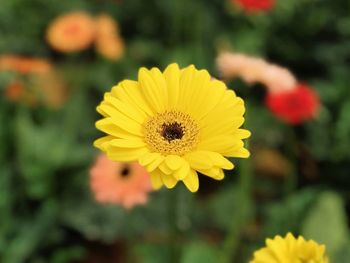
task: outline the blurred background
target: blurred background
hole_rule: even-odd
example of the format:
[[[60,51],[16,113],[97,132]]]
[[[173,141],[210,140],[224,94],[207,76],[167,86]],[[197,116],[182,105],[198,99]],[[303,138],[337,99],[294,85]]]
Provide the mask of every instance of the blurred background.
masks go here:
[[[345,263],[350,261],[349,217],[350,213],[350,11],[350,0],[283,0],[269,1],[219,0],[151,0],[147,1],[125,0],[1,0],[0,11],[0,262],[7,263],[87,263],[143,262],[147,263],[174,262],[248,262],[254,251],[264,245],[265,238],[292,232],[326,245],[331,262]],[[260,82],[248,83],[239,77],[225,77],[226,84],[246,101],[246,128],[253,132],[248,144],[252,155],[249,159],[234,160],[237,168],[226,173],[225,181],[216,181],[200,175],[200,191],[193,195],[181,185],[172,190],[163,189],[147,193],[147,202],[127,208],[122,204],[99,202],[91,183],[91,170],[99,153],[91,143],[101,135],[93,125],[100,118],[95,109],[106,91],[123,79],[135,79],[140,66],[165,68],[169,63],[176,62],[183,67],[193,63],[198,68],[208,69],[212,76],[219,79],[223,77],[216,63],[217,56],[224,51],[236,52],[265,59],[290,71],[300,82],[308,84],[318,98],[317,114],[296,123],[291,123],[280,118],[266,104],[267,89]]]

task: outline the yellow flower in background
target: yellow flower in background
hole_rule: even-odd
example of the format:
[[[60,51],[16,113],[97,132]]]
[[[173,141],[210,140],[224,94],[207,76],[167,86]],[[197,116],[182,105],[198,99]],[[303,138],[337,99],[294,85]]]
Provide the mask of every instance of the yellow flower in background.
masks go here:
[[[58,51],[67,53],[71,52],[75,52],[83,50],[87,48],[91,45],[95,38],[95,24],[93,18],[88,14],[82,11],[77,11],[62,15],[55,19],[48,27],[46,37],[48,42],[51,47]]]
[[[329,263],[328,259],[325,254],[326,249],[324,245],[318,245],[315,241],[311,240],[307,241],[302,237],[295,238],[291,233],[288,233],[285,238],[280,237],[282,236],[277,236],[273,239],[266,239],[266,247],[259,250],[254,253],[254,259],[249,263]]]
[[[234,165],[224,157],[236,157],[247,158],[249,154],[248,150],[244,148],[243,139],[250,136],[250,132],[240,128],[244,121],[243,115],[245,111],[244,102],[241,98],[237,97],[233,91],[228,89],[224,83],[218,80],[212,80],[207,70],[198,70],[192,65],[180,70],[177,64],[170,64],[163,73],[157,68],[148,69],[140,68],[137,81],[125,80],[112,88],[111,92],[105,93],[104,99],[96,109],[104,118],[96,122],[96,127],[108,135],[95,141],[94,145],[106,153],[111,160],[118,161],[138,161],[150,172],[153,187],[157,189],[164,185],[168,188],[172,188],[181,180],[191,192],[198,191],[199,184],[197,171],[216,180],[222,180],[224,176],[223,169],[233,169]]]

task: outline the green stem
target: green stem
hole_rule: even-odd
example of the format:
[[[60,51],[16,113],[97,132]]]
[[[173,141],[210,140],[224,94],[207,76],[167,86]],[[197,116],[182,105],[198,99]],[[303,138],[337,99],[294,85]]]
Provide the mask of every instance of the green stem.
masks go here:
[[[179,192],[177,188],[176,188],[171,191],[170,192],[168,196],[168,212],[170,227],[170,242],[169,246],[170,252],[169,257],[169,262],[173,263],[177,263],[180,262],[180,256],[181,248],[179,245],[179,238],[180,232],[178,226],[178,209],[179,209],[178,205],[179,195],[178,197]]]
[[[289,133],[289,141],[288,152],[287,154],[289,159],[291,163],[290,171],[286,178],[285,177],[284,186],[284,190],[285,196],[289,196],[290,195],[294,192],[297,187],[298,181],[296,168],[297,166],[297,151],[296,147],[297,143],[297,137],[295,133],[295,130],[291,129]]]
[[[239,187],[239,195],[237,201],[239,205],[236,205],[242,209],[237,213],[235,218],[233,218],[232,223],[229,228],[227,237],[224,242],[223,251],[220,262],[223,263],[227,263],[232,262],[236,255],[239,242],[241,235],[241,231],[244,225],[248,218],[251,202],[251,188],[252,172],[250,162],[249,158],[248,160],[242,160],[240,164],[240,168],[239,181],[238,185]]]

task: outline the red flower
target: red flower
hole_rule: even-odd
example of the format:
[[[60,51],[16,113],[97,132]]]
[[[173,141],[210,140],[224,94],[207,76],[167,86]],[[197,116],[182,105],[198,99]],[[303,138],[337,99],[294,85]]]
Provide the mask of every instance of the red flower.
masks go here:
[[[319,107],[319,98],[316,92],[312,89],[304,84],[299,83],[295,89],[288,91],[269,93],[266,98],[266,104],[269,109],[279,118],[284,121],[291,124],[298,124],[304,121],[306,121],[312,118],[317,114]]]
[[[260,11],[267,11],[273,8],[274,4],[275,4],[275,0],[234,0],[232,1],[245,10],[249,12]]]

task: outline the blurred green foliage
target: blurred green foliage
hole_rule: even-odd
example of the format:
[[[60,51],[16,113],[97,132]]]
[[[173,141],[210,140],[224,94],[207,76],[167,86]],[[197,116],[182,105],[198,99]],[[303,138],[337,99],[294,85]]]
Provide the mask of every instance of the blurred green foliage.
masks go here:
[[[99,136],[93,125],[98,117],[95,108],[105,91],[123,78],[135,78],[139,66],[157,66],[162,68],[174,60],[183,66],[193,63],[200,68],[207,68],[216,77],[215,58],[220,48],[232,48],[237,51],[262,56],[291,69],[299,78],[313,86],[321,96],[322,108],[317,119],[297,127],[291,127],[277,121],[263,105],[264,91],[259,85],[249,88],[237,79],[228,84],[247,101],[247,128],[252,131],[251,148],[258,146],[276,150],[287,157],[293,168],[294,184],[289,177],[279,178],[265,177],[258,172],[254,173],[247,211],[249,216],[239,231],[239,242],[234,262],[247,262],[254,250],[262,246],[265,238],[291,231],[325,244],[333,262],[346,263],[350,258],[349,228],[350,186],[350,90],[348,86],[350,79],[350,2],[346,0],[278,0],[275,9],[267,13],[247,14],[239,10],[228,0],[151,0],[146,2],[133,0],[30,0],[2,0],[0,6],[0,54],[13,54],[44,57],[52,61],[70,87],[70,97],[62,109],[49,109],[42,105],[35,107],[9,101],[5,96],[0,96],[0,263],[83,262],[96,252],[90,247],[107,246],[119,241],[127,246],[119,249],[124,255],[120,262],[127,258],[137,262],[167,262],[172,253],[169,249],[169,233],[181,237],[174,246],[178,247],[179,262],[216,262],[231,223],[242,211],[237,175],[240,166],[221,183],[201,178],[201,190],[194,196],[180,186],[174,193],[164,190],[151,194],[148,205],[127,211],[117,206],[96,204],[90,193],[88,171],[97,153],[92,146],[92,141]],[[54,17],[73,10],[86,10],[92,14],[109,13],[119,22],[122,35],[126,44],[126,54],[119,62],[111,62],[88,51],[67,55],[52,51],[45,41],[45,30]],[[13,77],[12,73],[0,72],[0,92],[4,93],[6,85]],[[168,207],[174,199],[178,201],[176,207]]]

